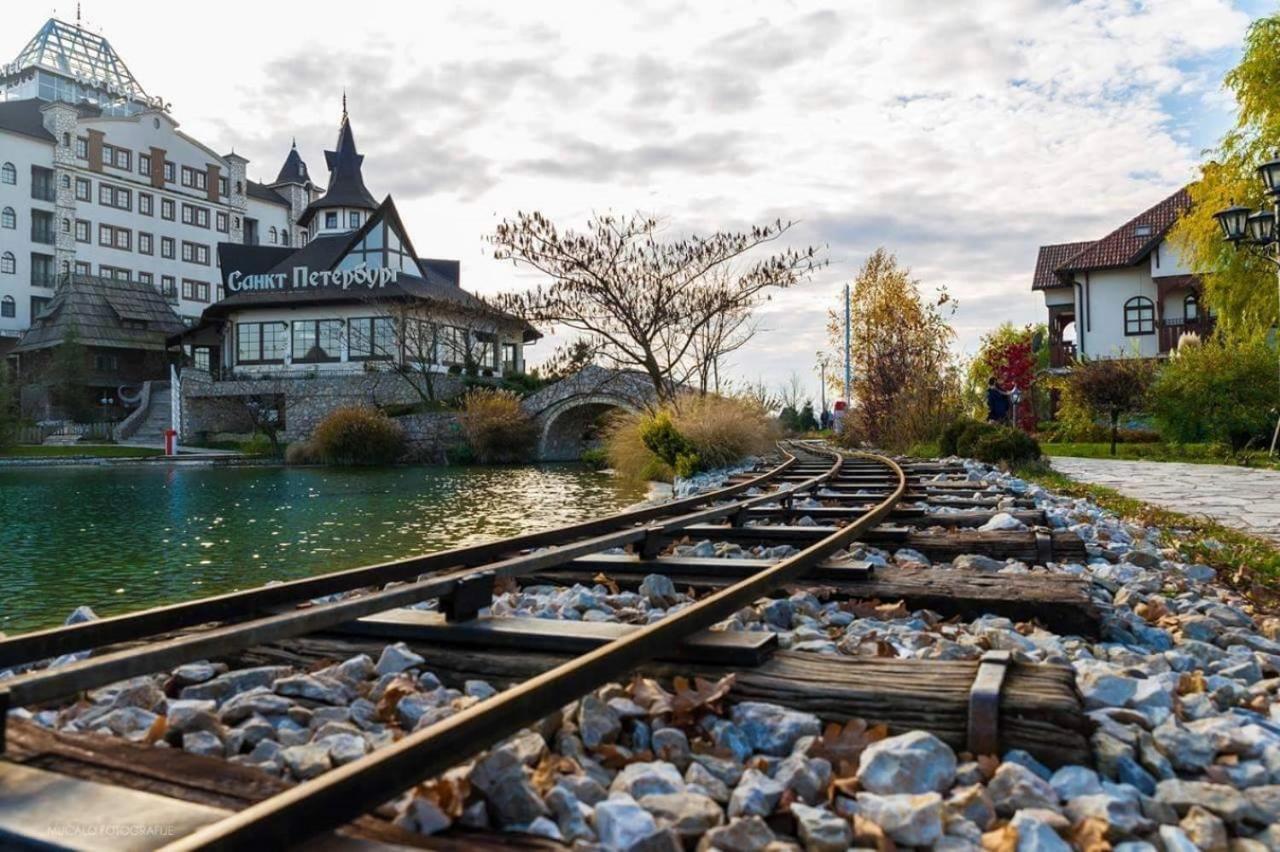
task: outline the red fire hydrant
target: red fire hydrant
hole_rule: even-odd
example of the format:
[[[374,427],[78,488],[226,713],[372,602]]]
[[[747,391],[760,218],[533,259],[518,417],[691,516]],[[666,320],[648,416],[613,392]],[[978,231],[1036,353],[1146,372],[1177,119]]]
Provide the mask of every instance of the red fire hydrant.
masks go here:
[[[171,428],[164,430],[164,449],[165,455],[176,455],[178,451],[177,431]]]

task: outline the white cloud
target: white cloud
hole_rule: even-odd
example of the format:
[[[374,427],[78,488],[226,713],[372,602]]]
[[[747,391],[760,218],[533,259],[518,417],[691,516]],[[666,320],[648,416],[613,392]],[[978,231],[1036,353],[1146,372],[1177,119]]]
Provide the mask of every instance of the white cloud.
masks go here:
[[[928,285],[946,284],[961,302],[956,324],[963,349],[999,320],[1035,321],[1044,310],[1028,286],[1037,246],[1044,242],[1098,237],[1191,178],[1201,142],[1219,132],[1171,115],[1169,103],[1197,104],[1218,123],[1224,120],[1220,75],[1234,60],[1249,18],[1222,0],[1146,3],[1129,0],[986,0],[980,3],[907,3],[891,0],[825,5],[803,2],[370,4],[355,13],[349,3],[315,2],[299,7],[231,1],[176,39],[173,6],[101,1],[89,8],[144,86],[169,98],[184,129],[216,147],[249,155],[252,175],[273,176],[293,134],[316,174],[337,127],[339,91],[346,86],[371,190],[395,195],[422,253],[462,259],[464,284],[485,293],[530,284],[531,278],[489,258],[481,239],[503,215],[534,208],[570,225],[595,210],[639,208],[668,217],[676,229],[710,229],[780,218],[796,218],[795,241],[829,243],[831,266],[809,286],[779,296],[761,313],[767,330],[738,361],[739,372],[779,383],[793,368],[808,376],[835,293],[874,247],[886,244]],[[42,22],[34,10],[23,25],[10,14],[11,50]]]

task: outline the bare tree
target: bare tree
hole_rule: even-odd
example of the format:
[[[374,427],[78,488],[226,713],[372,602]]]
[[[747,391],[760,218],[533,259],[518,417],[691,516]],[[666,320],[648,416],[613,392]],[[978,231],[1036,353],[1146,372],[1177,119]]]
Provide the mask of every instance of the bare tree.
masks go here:
[[[738,383],[727,383],[728,395],[747,400],[766,412],[775,412],[782,408],[782,402],[769,388],[767,384],[761,378],[753,382],[749,381]]]
[[[690,363],[688,371],[696,382],[698,391],[703,394],[710,392],[721,393],[721,372],[728,356],[745,346],[755,335],[759,329],[759,324],[747,308],[735,311],[727,311],[712,318],[694,337],[690,352]]]
[[[778,396],[784,408],[791,408],[798,412],[809,399],[803,381],[797,371],[792,370],[786,382],[779,385]]]
[[[540,271],[552,280],[527,293],[504,296],[501,306],[531,321],[562,324],[601,342],[601,358],[610,366],[643,370],[660,399],[672,400],[681,377],[698,373],[689,369],[690,354],[710,323],[724,315],[748,314],[774,289],[786,288],[806,279],[822,264],[816,248],[786,249],[748,263],[748,253],[783,236],[792,225],[781,221],[737,233],[725,232],[667,240],[661,239],[658,219],[641,214],[592,216],[584,232],[561,231],[540,213],[518,213],[513,220],[503,220],[490,238],[496,257]],[[744,263],[739,274],[723,274],[734,261]]]

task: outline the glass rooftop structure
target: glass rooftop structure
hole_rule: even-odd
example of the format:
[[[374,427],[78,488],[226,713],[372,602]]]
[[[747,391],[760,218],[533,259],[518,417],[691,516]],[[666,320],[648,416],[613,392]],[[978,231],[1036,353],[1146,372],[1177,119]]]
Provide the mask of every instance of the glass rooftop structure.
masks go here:
[[[5,83],[4,100],[34,97],[78,103],[86,101],[108,114],[123,115],[134,114],[146,108],[165,108],[160,99],[150,97],[106,39],[79,26],[51,18],[18,54],[14,61],[3,68],[0,77]]]

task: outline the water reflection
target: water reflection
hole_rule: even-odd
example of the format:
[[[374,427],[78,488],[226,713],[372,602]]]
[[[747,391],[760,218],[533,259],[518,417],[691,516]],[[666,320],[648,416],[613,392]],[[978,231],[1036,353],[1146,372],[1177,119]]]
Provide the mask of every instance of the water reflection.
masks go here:
[[[76,605],[87,603],[106,615],[281,579],[290,579],[576,521],[614,511],[644,498],[644,488],[570,465],[504,468],[301,469],[297,468],[31,468],[0,471],[0,630],[15,632],[58,623]]]

